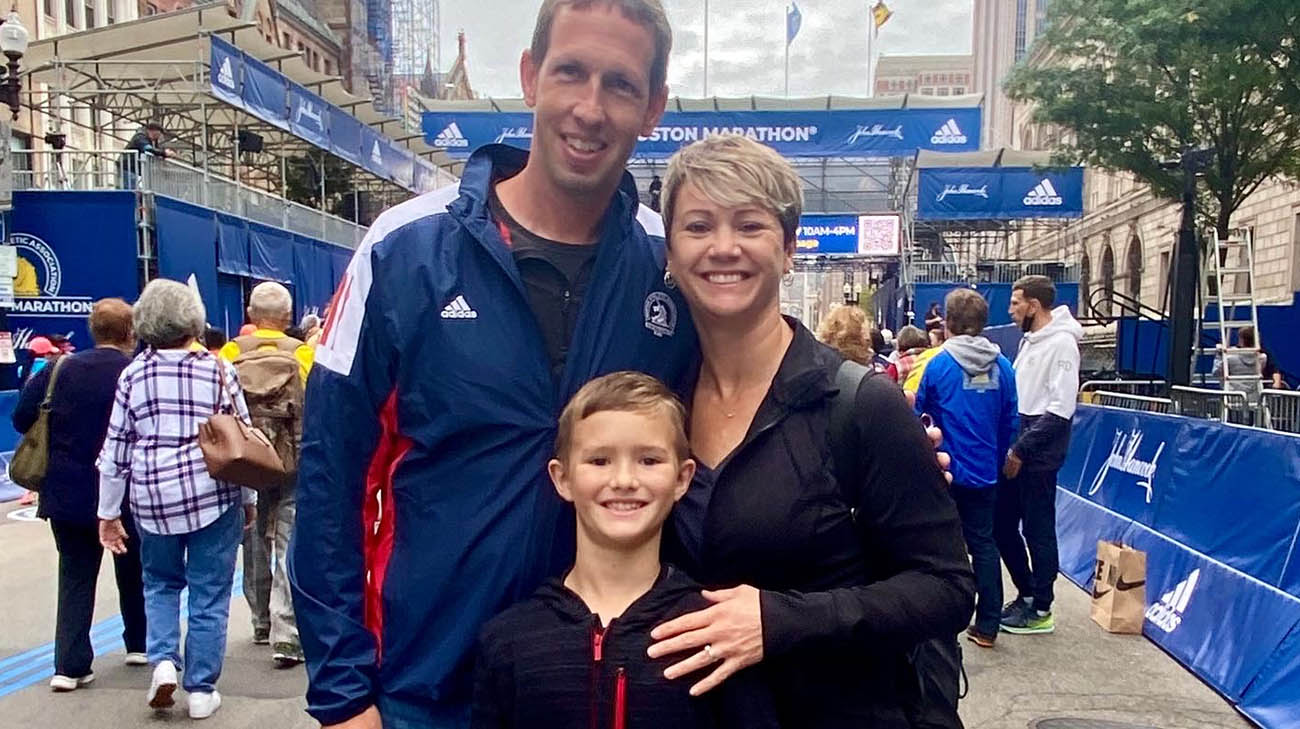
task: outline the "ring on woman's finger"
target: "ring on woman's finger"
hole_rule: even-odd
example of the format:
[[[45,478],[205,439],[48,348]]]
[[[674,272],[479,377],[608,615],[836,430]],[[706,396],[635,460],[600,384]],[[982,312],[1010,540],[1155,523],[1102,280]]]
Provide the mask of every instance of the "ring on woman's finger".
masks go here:
[[[714,654],[711,644],[705,644],[703,650],[706,655],[711,662],[714,662],[718,660],[718,656]]]

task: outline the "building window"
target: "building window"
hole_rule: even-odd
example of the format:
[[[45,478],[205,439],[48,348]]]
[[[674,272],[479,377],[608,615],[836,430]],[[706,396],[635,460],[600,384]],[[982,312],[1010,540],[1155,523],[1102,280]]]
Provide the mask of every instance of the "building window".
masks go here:
[[[106,14],[106,23],[110,25],[116,23],[116,14],[115,10],[116,0],[110,0],[105,4]]]
[[[937,95],[942,97],[943,96],[948,96],[950,91],[948,87],[941,87],[937,89]]]
[[[324,73],[327,75],[333,75],[331,65],[331,63],[327,58],[324,63]]]
[[[934,91],[933,87],[923,87],[919,92],[923,95],[930,96],[934,95]]]
[[[1017,0],[1017,6],[1014,59],[1017,63],[1024,58],[1026,50],[1028,13],[1028,0]]]
[[[1101,284],[1104,295],[1097,308],[1099,316],[1110,318],[1113,314],[1113,303],[1115,264],[1113,249],[1109,242],[1105,242],[1103,251],[1101,267]]]
[[[68,27],[76,27],[76,20],[75,16],[76,12],[76,4],[75,0],[65,0],[65,22]]]
[[[1048,23],[1048,9],[1050,4],[1050,0],[1037,0],[1035,11],[1035,24],[1034,37],[1037,38],[1046,31]]]
[[[84,7],[84,11],[85,27],[88,29],[95,27],[95,6],[92,0],[86,0]]]
[[[959,87],[954,87],[953,91],[953,95],[961,95],[966,93],[965,87],[957,86]]]
[[[55,18],[55,4],[54,0],[43,0],[43,6],[44,14],[51,19]]]
[[[153,3],[146,3],[146,16],[153,16],[158,14],[158,7]]]
[[[1128,270],[1128,295],[1134,299],[1140,301],[1143,266],[1143,253],[1141,241],[1135,233],[1132,237],[1129,244],[1126,263]]]
[[[1091,315],[1090,287],[1091,267],[1090,258],[1085,251],[1080,263],[1079,286],[1079,310],[1080,316],[1086,317]]]
[[[286,49],[292,49],[293,46],[290,35],[287,31],[283,35],[283,47]]]
[[[1169,298],[1169,287],[1171,268],[1171,251],[1166,250],[1160,252],[1160,287],[1159,294],[1161,298],[1158,308],[1163,312],[1167,311],[1167,306]]]

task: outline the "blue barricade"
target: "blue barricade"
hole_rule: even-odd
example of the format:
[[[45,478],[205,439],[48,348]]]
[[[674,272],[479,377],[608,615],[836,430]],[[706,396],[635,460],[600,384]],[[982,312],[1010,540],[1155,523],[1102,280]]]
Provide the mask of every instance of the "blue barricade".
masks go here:
[[[1058,479],[1058,531],[1062,573],[1085,589],[1090,589],[1098,539],[1118,540],[1147,552],[1147,614],[1143,633],[1200,676],[1255,721],[1270,729],[1293,726],[1300,715],[1300,506],[1300,438],[1205,421],[1082,405],[1075,417],[1070,453]]]

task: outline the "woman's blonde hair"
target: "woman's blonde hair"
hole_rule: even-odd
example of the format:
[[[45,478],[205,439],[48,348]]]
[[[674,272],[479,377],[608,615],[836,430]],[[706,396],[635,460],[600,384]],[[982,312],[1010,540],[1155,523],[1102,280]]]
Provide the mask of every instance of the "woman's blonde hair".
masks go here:
[[[676,194],[685,183],[690,182],[712,201],[720,206],[733,208],[745,205],[756,205],[774,214],[781,223],[786,247],[793,248],[803,204],[802,184],[798,175],[791,165],[771,148],[739,135],[724,134],[707,137],[682,148],[670,159],[661,192],[661,206],[665,229],[671,232],[676,204]]]
[[[819,325],[817,335],[818,339],[825,344],[841,352],[847,358],[861,364],[868,364],[874,353],[869,342],[869,331],[865,312],[860,308],[849,305],[840,305],[829,312]]]

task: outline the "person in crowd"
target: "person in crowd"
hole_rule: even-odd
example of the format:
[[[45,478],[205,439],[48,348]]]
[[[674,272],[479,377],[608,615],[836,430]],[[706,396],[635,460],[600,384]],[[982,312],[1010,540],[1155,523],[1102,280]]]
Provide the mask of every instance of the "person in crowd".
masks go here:
[[[942,330],[944,326],[944,316],[937,301],[932,301],[927,311],[924,321],[926,333],[937,330]]]
[[[1079,343],[1084,332],[1066,305],[1054,307],[1056,287],[1046,276],[1030,275],[1015,281],[1008,313],[1025,333],[1014,363],[1020,421],[1018,438],[1007,455],[998,489],[994,532],[1001,557],[1018,591],[1018,597],[1003,608],[1001,630],[1018,634],[1049,633],[1055,629],[1051,610],[1059,561],[1056,533],[1056,478],[1067,451],[1079,385]]]
[[[864,365],[870,366],[874,359],[874,353],[869,344],[866,315],[859,307],[848,305],[839,305],[830,311],[821,321],[818,328],[817,339],[823,343],[839,351],[847,358]]]
[[[689,408],[690,451],[698,464],[695,482],[675,511],[672,557],[700,582],[716,590],[705,595],[713,605],[655,628],[651,658],[686,653],[664,675],[677,680],[701,670],[706,675],[687,679],[696,695],[711,690],[740,670],[761,662],[772,684],[780,724],[799,727],[910,727],[908,651],[918,642],[960,633],[973,608],[973,579],[957,512],[925,432],[899,389],[884,378],[866,376],[856,388],[849,429],[859,442],[849,450],[861,458],[861,469],[828,462],[832,401],[843,356],[820,343],[797,320],[780,315],[781,278],[792,266],[802,202],[801,182],[793,168],[772,149],[738,135],[718,135],[682,148],[669,163],[662,204],[668,236],[667,277],[686,298],[699,335],[703,363],[683,389]],[[858,474],[842,482],[836,472]]]
[[[1253,326],[1246,326],[1237,331],[1237,351],[1224,351],[1223,346],[1218,347],[1213,366],[1213,376],[1219,379],[1227,390],[1244,393],[1248,402],[1255,403],[1259,401],[1262,389],[1262,379],[1268,368],[1268,357],[1258,346],[1255,330]],[[1276,375],[1275,368],[1270,374]]]
[[[929,413],[946,437],[952,461],[952,495],[956,503],[974,570],[977,592],[975,621],[967,630],[967,638],[982,647],[993,648],[999,630],[1003,596],[1000,560],[993,534],[995,507],[1000,468],[1019,431],[1015,374],[1009,361],[1000,352],[1000,348],[981,335],[988,318],[988,305],[984,298],[969,288],[958,288],[947,294],[944,304],[947,339],[923,372],[915,403],[916,413]]]
[[[258,327],[252,323],[244,323],[241,327],[237,336],[248,336],[254,334]]]
[[[219,328],[208,325],[205,328],[201,344],[204,349],[215,355],[220,353],[222,349],[227,343],[228,339],[226,333]]]
[[[928,330],[927,333],[930,348],[938,348],[945,342],[945,329],[941,326],[940,328]]]
[[[892,350],[882,330],[876,326],[871,326],[869,334],[870,343],[873,353],[871,366],[875,372],[882,373],[887,371],[891,363],[889,356]]]
[[[304,316],[299,325],[300,330],[303,334],[303,341],[313,348],[318,344],[321,332],[321,320],[318,315],[309,313]]]
[[[252,289],[246,314],[255,328],[252,334],[238,337],[224,345],[220,355],[236,367],[254,425],[270,438],[287,467],[297,463],[302,421],[303,391],[314,357],[313,349],[284,332],[292,317],[292,296],[286,287],[276,282],[262,282]],[[271,644],[274,664],[285,669],[304,662],[292,605],[286,558],[295,519],[296,502],[294,484],[260,491],[257,523],[246,534],[243,541],[243,583],[252,618],[254,644]]]
[[[696,338],[683,301],[663,284],[663,225],[652,211],[639,205],[635,180],[623,169],[640,136],[652,132],[664,108],[671,32],[660,0],[544,0],[520,68],[525,101],[535,111],[531,153],[504,146],[482,147],[467,160],[460,184],[415,198],[380,214],[350,264],[322,333],[308,389],[298,484],[296,534],[290,546],[289,569],[308,672],[307,711],[327,727],[465,727],[473,688],[469,657],[484,622],[574,563],[573,528],[546,476],[560,407],[592,376],[620,370],[641,370],[669,383],[680,382],[697,354]]]
[[[198,445],[198,427],[215,413],[223,412],[251,422],[236,373],[230,364],[204,350],[194,351],[190,345],[205,331],[204,306],[188,285],[158,278],[147,284],[133,310],[134,332],[146,346],[124,369],[118,381],[106,438],[97,463],[100,476],[98,509],[100,542],[115,555],[126,554],[130,538],[123,523],[122,499],[127,498],[138,529],[138,545],[143,566],[148,660],[154,667],[146,702],[155,710],[172,707],[182,665],[190,718],[204,719],[218,709],[222,700],[215,686],[222,670],[235,561],[243,528],[255,518],[256,492],[211,478]],[[188,588],[188,621],[183,660],[181,655],[180,598]]]
[[[158,121],[149,121],[133,135],[124,148],[125,152],[132,152],[136,154],[122,154],[118,162],[118,173],[124,189],[134,189],[140,176],[143,160],[146,156],[164,158],[168,156],[164,141],[164,128]]]
[[[555,489],[576,511],[576,559],[567,573],[546,583],[533,596],[490,621],[483,632],[478,653],[471,727],[478,729],[594,726],[612,719],[612,726],[775,728],[770,692],[752,671],[728,681],[721,690],[702,701],[691,696],[688,683],[664,678],[671,659],[649,659],[650,630],[669,619],[709,606],[698,583],[660,560],[661,535],[672,508],[687,490],[695,469],[689,456],[683,406],[663,384],[648,375],[624,371],[597,378],[582,387],[560,415],[555,454],[548,467]]]
[[[91,667],[94,656],[90,635],[98,576],[103,553],[97,530],[98,476],[94,462],[104,441],[119,374],[129,363],[135,347],[131,306],[117,297],[94,302],[89,319],[89,330],[95,346],[31,377],[21,392],[12,415],[14,429],[25,434],[36,421],[54,371],[58,373],[50,396],[48,465],[37,515],[49,522],[59,556],[58,602],[54,644],[54,674],[49,683],[54,692],[72,691],[95,680]],[[146,626],[138,534],[125,502],[121,504],[127,539],[126,551],[113,557],[127,665],[146,665],[145,642]]]
[[[54,345],[50,338],[45,336],[35,336],[28,343],[27,349],[31,356],[30,364],[27,369],[26,375],[27,379],[32,378],[63,355],[60,348]]]
[[[900,384],[908,392],[916,392],[926,362],[937,353],[937,349],[930,347],[928,335],[918,327],[907,325],[900,330],[897,342],[898,358],[887,371],[890,377]]]

